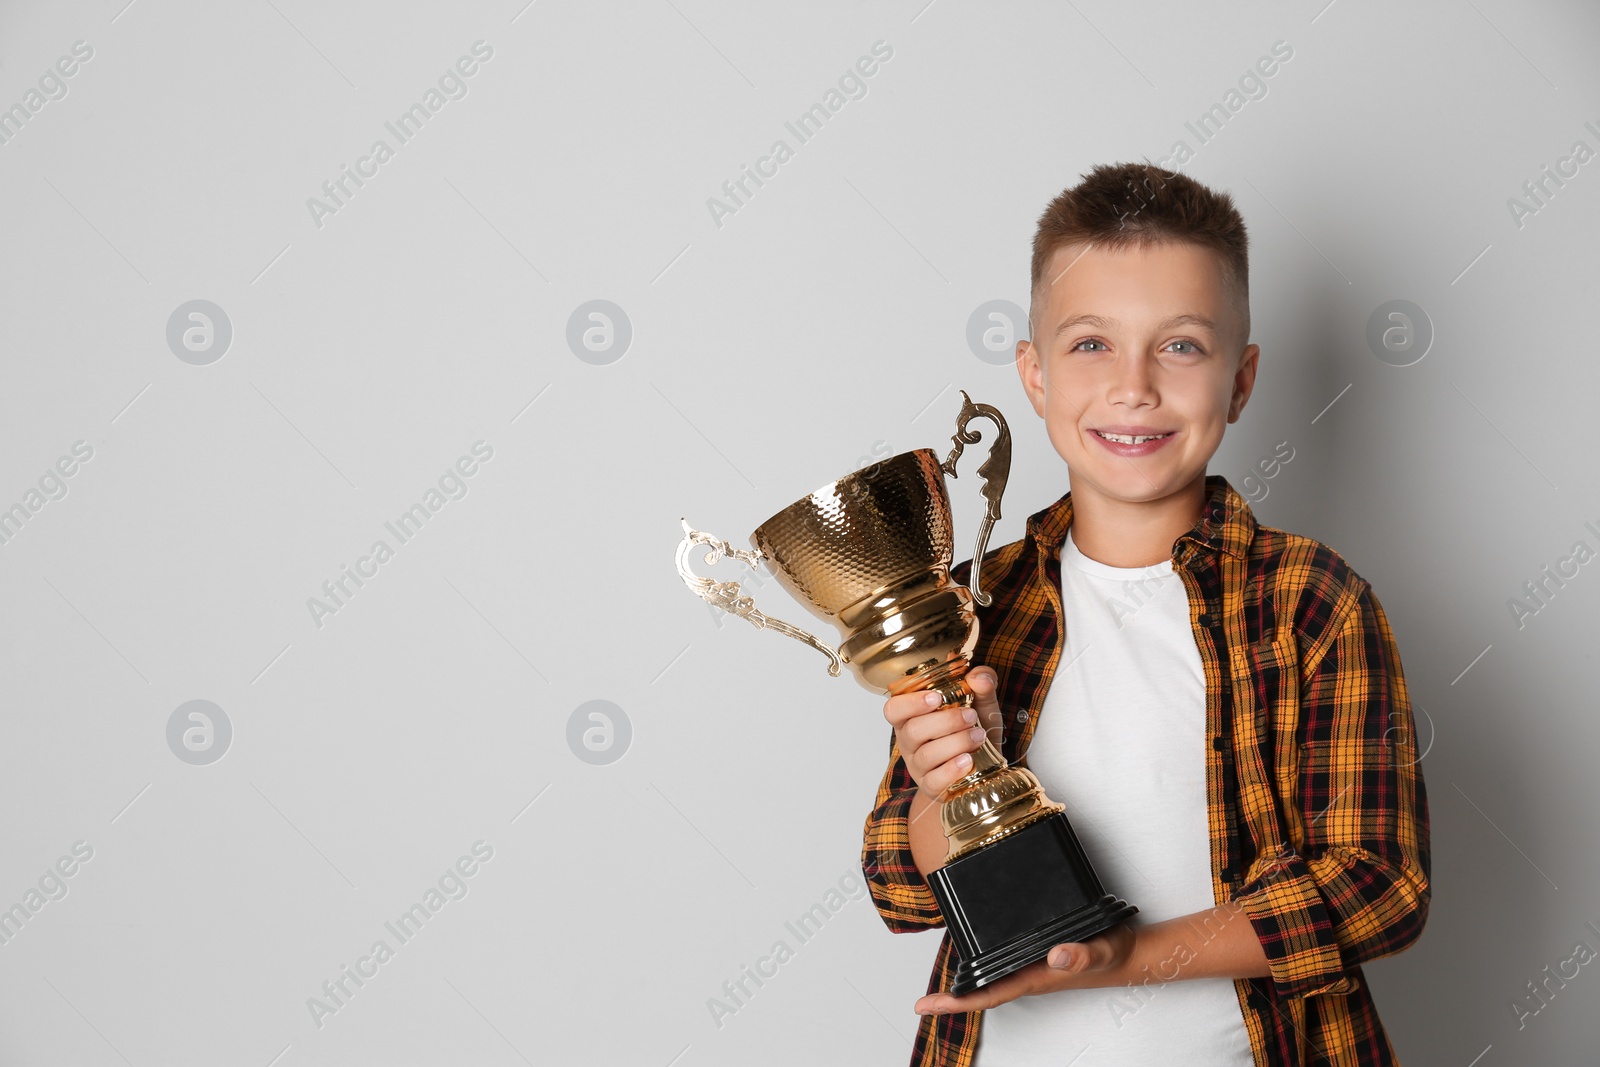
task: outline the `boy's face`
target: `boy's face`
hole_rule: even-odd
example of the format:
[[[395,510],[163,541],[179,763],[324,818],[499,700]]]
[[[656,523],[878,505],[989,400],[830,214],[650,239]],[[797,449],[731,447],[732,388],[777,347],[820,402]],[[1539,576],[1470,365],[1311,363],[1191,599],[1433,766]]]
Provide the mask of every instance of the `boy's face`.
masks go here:
[[[1046,290],[1034,340],[1018,343],[1018,366],[1023,384],[1058,453],[1068,465],[1075,498],[1090,494],[1130,503],[1158,501],[1203,482],[1207,463],[1219,446],[1227,423],[1236,422],[1252,390],[1260,347],[1247,345],[1215,252],[1187,242],[1114,250],[1080,245],[1058,247],[1045,274]],[[1120,445],[1102,437],[1104,431],[1170,435],[1144,444]]]

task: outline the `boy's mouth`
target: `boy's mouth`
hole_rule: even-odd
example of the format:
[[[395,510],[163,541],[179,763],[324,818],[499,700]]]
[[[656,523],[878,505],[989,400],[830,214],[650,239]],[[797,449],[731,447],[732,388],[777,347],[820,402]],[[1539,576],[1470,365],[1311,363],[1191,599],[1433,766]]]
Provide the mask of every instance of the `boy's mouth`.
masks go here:
[[[1121,444],[1138,444],[1171,436],[1175,431],[1156,432],[1143,434],[1125,434],[1093,429],[1093,433],[1111,442]]]

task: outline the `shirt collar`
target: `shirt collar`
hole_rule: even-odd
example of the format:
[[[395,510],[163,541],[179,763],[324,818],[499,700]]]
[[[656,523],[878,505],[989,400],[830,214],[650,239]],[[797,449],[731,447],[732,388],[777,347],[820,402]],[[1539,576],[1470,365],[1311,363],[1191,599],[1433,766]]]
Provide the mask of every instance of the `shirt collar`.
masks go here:
[[[1174,559],[1181,561],[1190,551],[1223,552],[1243,560],[1258,527],[1248,503],[1231,485],[1223,475],[1212,474],[1205,477],[1206,496],[1200,519],[1175,541],[1173,547]],[[1054,503],[1029,517],[1026,525],[1027,533],[1044,552],[1053,555],[1059,552],[1072,521],[1073,509],[1070,490]],[[1193,545],[1193,549],[1184,549],[1185,540]]]

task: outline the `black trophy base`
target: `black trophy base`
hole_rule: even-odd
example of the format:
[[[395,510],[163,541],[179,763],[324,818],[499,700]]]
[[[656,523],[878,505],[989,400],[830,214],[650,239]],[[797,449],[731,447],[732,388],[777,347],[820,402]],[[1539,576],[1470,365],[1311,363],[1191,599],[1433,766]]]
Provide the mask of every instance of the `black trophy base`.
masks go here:
[[[1006,837],[948,863],[927,876],[960,959],[950,991],[954,996],[971,992],[1045,957],[1055,944],[1084,941],[1126,920],[1139,909],[1104,890],[1065,815],[1058,812]]]

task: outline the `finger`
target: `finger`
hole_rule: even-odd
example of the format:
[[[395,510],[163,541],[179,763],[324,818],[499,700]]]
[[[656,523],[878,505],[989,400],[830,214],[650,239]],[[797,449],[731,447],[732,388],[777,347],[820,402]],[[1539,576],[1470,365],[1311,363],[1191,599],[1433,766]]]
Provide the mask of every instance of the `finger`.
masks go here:
[[[916,691],[891,697],[885,702],[884,711],[886,720],[897,729],[901,728],[905,723],[940,706],[943,698],[935,691]]]
[[[974,706],[980,717],[981,724],[995,737],[1002,724],[1002,712],[998,699],[998,678],[995,671],[988,667],[976,667],[971,670],[966,677],[968,684],[975,694]]]
[[[944,993],[927,994],[914,1004],[914,1010],[919,1014],[941,1014],[972,1011],[990,1008],[1014,1000],[1028,992],[1030,977],[1024,972],[1018,972],[961,996]]]
[[[965,734],[969,729],[981,725],[977,713],[974,709],[958,706],[925,713],[915,717],[902,726],[899,731],[903,744],[915,747],[949,736]]]
[[[926,780],[931,775],[938,776],[941,768],[951,773],[942,775],[943,785],[970,772],[972,755],[981,745],[979,727],[970,727],[952,735],[947,735],[913,747],[903,756],[908,770],[925,788],[932,789]],[[969,761],[962,767],[955,763],[964,755],[970,756]]]
[[[983,743],[980,728],[972,728],[972,732],[939,739],[919,748],[913,757],[914,770],[920,771],[920,781],[923,788],[931,794],[940,794],[952,783],[970,773],[972,765],[970,753]]]
[[[970,775],[973,764],[970,754],[963,754],[941,765],[924,777],[924,790],[933,796],[942,798],[945,792],[956,782]]]
[[[1103,967],[1111,958],[1111,951],[1107,938],[1103,935],[1099,935],[1086,942],[1061,944],[1053,947],[1047,958],[1049,965],[1055,969],[1076,973]]]
[[[1073,972],[1082,971],[1085,960],[1084,946],[1081,942],[1056,945],[1050,951],[1047,958],[1049,966],[1058,970]]]

